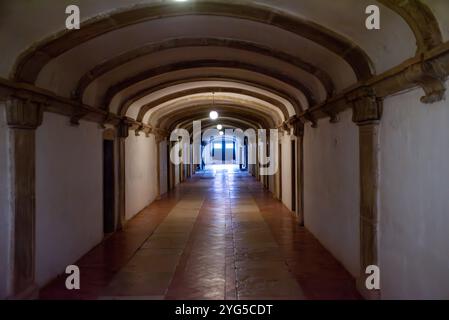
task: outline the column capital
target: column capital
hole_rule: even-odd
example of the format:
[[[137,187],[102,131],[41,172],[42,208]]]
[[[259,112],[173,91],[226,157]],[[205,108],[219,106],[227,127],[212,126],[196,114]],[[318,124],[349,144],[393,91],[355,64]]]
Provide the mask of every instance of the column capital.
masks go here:
[[[318,122],[316,118],[311,112],[307,111],[303,116],[304,120],[310,122],[312,128],[317,128],[318,126]]]
[[[135,136],[140,136],[140,133],[143,132],[144,132],[147,137],[148,137],[149,132],[148,134],[146,130],[145,132],[145,128],[143,124],[137,125],[137,128],[135,130]]]
[[[70,117],[70,124],[73,126],[79,126],[80,124],[80,120],[87,116],[89,113],[87,110],[79,109],[74,111]]]
[[[352,105],[353,113],[353,120],[358,126],[363,125],[377,123],[381,120],[383,107],[383,103],[382,99],[378,98],[375,93],[374,89],[371,87],[362,87],[362,88],[351,94],[346,97],[346,100]]]
[[[165,136],[158,133],[156,133],[155,136],[155,140],[157,144],[158,144],[164,141],[166,138]]]
[[[117,126],[117,135],[120,139],[121,138],[125,139],[129,137],[129,131],[132,124],[125,118],[122,118]]]
[[[302,120],[297,116],[295,115],[288,120],[289,126],[291,126],[293,129],[293,134],[297,137],[303,137],[304,135],[304,124]]]
[[[162,129],[158,128],[152,128],[151,133],[155,135],[156,139],[156,143],[157,141],[158,143],[163,141],[168,137],[170,137],[169,133],[166,131]]]
[[[45,102],[34,99],[30,97],[26,97],[10,96],[5,101],[6,112],[7,122],[8,126],[12,128],[23,129],[28,129],[32,130],[36,129],[42,124],[43,118],[43,114],[44,106]]]
[[[329,117],[329,122],[333,124],[338,123],[340,119],[339,118],[338,112],[334,109],[332,104],[328,104],[324,106],[321,111]]]
[[[150,135],[153,133],[153,129],[149,126],[145,127],[144,126],[143,130],[142,130],[147,138],[151,136]]]
[[[283,132],[286,132],[290,130],[290,126],[286,120],[285,122],[283,122],[279,129]]]
[[[114,129],[110,128],[105,128],[103,132],[103,139],[106,140],[114,141],[115,140],[116,132]]]

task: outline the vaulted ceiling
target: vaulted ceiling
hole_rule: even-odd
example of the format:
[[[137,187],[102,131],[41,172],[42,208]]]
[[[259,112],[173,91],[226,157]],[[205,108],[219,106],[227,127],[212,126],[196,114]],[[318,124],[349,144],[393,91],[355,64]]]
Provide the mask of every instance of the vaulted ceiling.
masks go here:
[[[27,1],[3,1],[0,5],[0,39],[9,46],[1,52],[0,76],[16,81],[29,83],[62,97],[71,98],[90,106],[132,118],[158,128],[170,130],[176,127],[191,128],[191,120],[204,120],[209,125],[207,117],[212,105],[220,114],[220,122],[231,127],[255,128],[280,126],[282,122],[358,83],[364,81],[448,40],[449,36],[449,1],[441,0],[418,1],[380,0],[376,1],[360,0],[330,0],[188,1],[130,1],[115,0],[45,1],[31,0]],[[374,3],[381,8],[381,30],[368,31],[365,27],[365,7]],[[81,30],[65,30],[65,7],[70,4],[77,4],[81,10]]]

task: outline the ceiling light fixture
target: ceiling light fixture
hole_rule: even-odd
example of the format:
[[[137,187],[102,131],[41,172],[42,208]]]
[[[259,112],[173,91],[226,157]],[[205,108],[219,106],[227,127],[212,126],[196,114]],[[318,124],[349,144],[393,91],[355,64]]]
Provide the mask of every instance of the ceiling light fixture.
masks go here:
[[[209,116],[211,120],[215,120],[218,119],[218,113],[215,111],[211,111],[209,115]]]
[[[217,124],[217,129],[220,130],[224,129],[223,128],[223,127],[220,123],[218,126]]]
[[[219,133],[220,136],[223,136],[224,134],[223,130],[222,132],[221,130]]]
[[[211,111],[209,115],[209,116],[211,120],[215,120],[218,119],[219,116],[217,112],[215,111]],[[212,106],[214,109],[215,105],[215,94],[214,92],[212,93],[213,97],[213,102]]]

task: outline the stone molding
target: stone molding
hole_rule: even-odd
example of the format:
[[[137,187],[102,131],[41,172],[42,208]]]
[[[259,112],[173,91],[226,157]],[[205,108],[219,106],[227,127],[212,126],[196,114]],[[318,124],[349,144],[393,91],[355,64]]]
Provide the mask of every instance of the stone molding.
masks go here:
[[[432,12],[432,10],[424,3],[419,0],[409,0],[405,1],[401,0],[377,0],[400,15],[407,23],[415,35],[417,48],[417,54],[427,51],[441,44],[442,42],[442,36],[438,21]]]
[[[330,107],[325,105],[326,106],[323,106],[322,112],[329,117],[329,122],[334,124],[339,122],[339,116],[337,111]]]
[[[303,137],[304,135],[304,124],[301,120],[301,119],[296,116],[289,118],[288,124],[289,128],[293,128],[293,135],[297,137]]]
[[[129,133],[132,129],[136,136],[140,136],[140,133],[144,133],[147,138],[152,134],[157,137],[160,136],[163,140],[169,135],[168,132],[159,128],[154,128],[148,125],[134,120],[133,118],[124,117],[116,124],[117,137],[120,138],[125,139],[129,137]]]
[[[444,81],[446,76],[438,69],[434,68],[434,64],[427,62],[422,63],[413,65],[407,68],[403,76],[405,82],[410,82],[415,84],[419,86],[424,90],[425,94],[420,100],[423,103],[429,104],[437,102],[443,100],[446,89]]]
[[[349,108],[354,108],[353,103],[347,103],[356,92],[366,87],[372,87],[378,99],[409,89],[422,86],[426,94],[421,100],[425,103],[432,103],[444,99],[445,81],[449,74],[449,41],[417,57],[409,60],[404,63],[353,87],[352,87],[320,104],[314,106],[297,116],[304,122],[311,122],[315,124],[318,119],[330,117],[335,119],[339,113]],[[84,110],[85,114],[84,120],[102,123],[108,122],[117,125],[122,118],[114,114],[59,96],[30,84],[20,83],[0,78],[0,95],[7,98],[13,96],[22,99],[32,101],[31,105],[38,101],[43,110],[73,117],[75,110]],[[372,107],[370,111],[361,109],[356,106],[355,110],[360,113],[354,118],[358,123],[364,116],[376,121],[381,115],[381,107]],[[40,114],[40,107],[38,111],[35,115]],[[31,125],[23,123],[24,127]],[[370,104],[373,106],[373,99]]]
[[[339,113],[349,108],[353,108],[357,114],[355,116],[354,122],[373,121],[379,120],[382,114],[382,99],[399,92],[415,88],[420,87],[424,90],[425,94],[420,100],[422,103],[429,104],[443,100],[445,97],[446,86],[445,82],[449,74],[449,41],[418,57],[409,60],[400,65],[342,92],[322,103],[312,107],[298,116],[302,121],[315,123],[311,119],[331,118],[331,122],[337,118]],[[354,107],[354,102],[358,105]],[[313,118],[309,115],[313,114]]]
[[[303,114],[302,118],[304,122],[310,122],[312,128],[318,128],[318,121],[315,115],[311,112],[307,112]]]

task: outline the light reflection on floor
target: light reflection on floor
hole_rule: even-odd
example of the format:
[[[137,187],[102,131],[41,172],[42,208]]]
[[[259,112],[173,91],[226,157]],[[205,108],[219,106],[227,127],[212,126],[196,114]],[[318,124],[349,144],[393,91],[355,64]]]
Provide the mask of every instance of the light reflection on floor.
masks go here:
[[[215,164],[213,165],[206,165],[205,167],[205,171],[212,171],[214,174],[218,172],[224,171],[230,173],[241,171],[239,165],[235,164]]]

